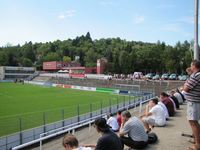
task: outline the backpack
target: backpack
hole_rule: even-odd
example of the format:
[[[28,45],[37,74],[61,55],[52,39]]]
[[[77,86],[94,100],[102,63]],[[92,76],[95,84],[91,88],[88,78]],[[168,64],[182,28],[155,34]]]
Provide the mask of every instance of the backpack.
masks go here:
[[[158,139],[157,135],[155,134],[157,133],[151,132],[149,133],[148,134],[148,143],[151,144],[156,143]]]

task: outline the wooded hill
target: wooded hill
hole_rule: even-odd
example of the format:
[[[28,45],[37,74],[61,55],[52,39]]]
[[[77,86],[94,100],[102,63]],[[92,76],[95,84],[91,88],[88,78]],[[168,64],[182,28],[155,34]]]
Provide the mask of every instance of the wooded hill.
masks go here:
[[[180,73],[178,74],[184,73],[186,68],[189,66],[192,59],[193,52],[189,49],[191,44],[187,41],[183,43],[179,42],[174,46],[167,45],[163,42],[158,41],[157,43],[149,43],[138,41],[128,41],[118,38],[110,38],[104,39],[104,38],[97,40],[92,40],[89,31],[85,36],[83,35],[74,39],[68,39],[63,41],[57,40],[52,42],[40,43],[36,43],[28,42],[23,45],[19,45],[15,46],[8,45],[4,47],[0,47],[0,66],[34,66],[41,70],[43,61],[67,61],[74,60],[76,55],[80,57],[79,61],[81,65],[91,67],[96,66],[96,60],[100,58],[105,58],[109,61],[106,67],[106,73],[123,73],[125,74],[132,73],[135,71],[141,71],[145,73],[150,72],[158,73],[171,72]]]

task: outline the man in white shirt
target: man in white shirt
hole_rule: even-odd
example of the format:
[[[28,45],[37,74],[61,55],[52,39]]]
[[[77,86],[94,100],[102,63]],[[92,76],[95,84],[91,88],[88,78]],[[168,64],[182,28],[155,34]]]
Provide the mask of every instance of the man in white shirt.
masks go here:
[[[151,130],[150,126],[165,126],[166,124],[165,112],[164,112],[163,108],[159,105],[158,104],[158,99],[156,98],[152,99],[151,99],[148,104],[146,108],[146,110],[145,114],[141,116],[142,122],[143,122],[145,127],[147,130],[147,132],[150,132]]]
[[[112,131],[117,132],[119,131],[119,126],[117,120],[113,115],[114,114],[110,114],[106,117],[108,117],[107,123],[112,129]]]

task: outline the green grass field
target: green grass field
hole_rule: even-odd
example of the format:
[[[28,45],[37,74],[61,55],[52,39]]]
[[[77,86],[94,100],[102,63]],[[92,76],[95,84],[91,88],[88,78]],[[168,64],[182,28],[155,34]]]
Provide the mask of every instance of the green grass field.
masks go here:
[[[102,103],[103,108],[110,105],[110,99],[112,104],[116,104],[117,102],[121,102],[130,98],[128,97],[115,95],[108,93],[93,92],[68,89],[48,87],[44,87],[24,84],[24,85],[16,83],[0,83],[0,136],[13,133],[19,131],[20,127],[20,119],[21,121],[21,126],[23,130],[34,127],[39,126],[45,123],[49,123],[53,122],[67,118],[77,115],[78,104],[79,106],[80,114],[82,114],[90,111],[91,106],[92,104],[92,110],[96,110],[100,108]]]

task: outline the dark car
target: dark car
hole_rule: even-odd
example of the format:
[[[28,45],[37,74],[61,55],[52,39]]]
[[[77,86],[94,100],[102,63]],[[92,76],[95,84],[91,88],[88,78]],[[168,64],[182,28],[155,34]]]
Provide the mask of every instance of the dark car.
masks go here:
[[[153,73],[149,73],[144,76],[148,79],[152,79],[155,74]]]

